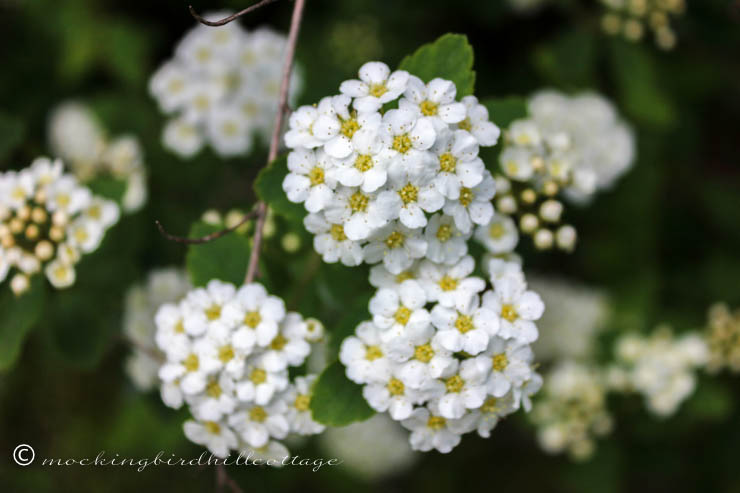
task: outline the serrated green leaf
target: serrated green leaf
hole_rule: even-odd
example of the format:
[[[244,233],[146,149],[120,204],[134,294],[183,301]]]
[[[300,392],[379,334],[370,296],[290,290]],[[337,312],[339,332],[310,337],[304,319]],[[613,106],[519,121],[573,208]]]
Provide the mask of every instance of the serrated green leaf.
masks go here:
[[[247,269],[250,252],[249,240],[236,232],[232,232],[219,238],[203,244],[189,245],[186,257],[186,265],[190,279],[194,286],[203,286],[213,279],[219,279],[223,281],[232,283],[238,286],[242,284]],[[190,238],[201,237],[223,229],[224,225],[214,225],[196,221],[191,228]]]
[[[405,70],[427,82],[436,77],[453,81],[456,85],[458,98],[474,93],[475,73],[473,69],[474,52],[465,35],[447,33],[432,43],[424,45],[411,55],[406,56],[399,65],[399,69]]]
[[[101,176],[94,179],[87,183],[87,185],[93,193],[121,204],[126,191],[127,185],[126,181],[110,177]]]
[[[254,184],[254,188],[257,195],[264,202],[277,214],[291,221],[301,221],[306,214],[304,207],[300,204],[289,201],[287,196],[282,187],[283,180],[288,173],[287,162],[287,154],[279,157],[266,167],[260,171]]]
[[[311,409],[314,420],[320,423],[330,426],[345,426],[354,422],[366,420],[376,413],[369,407],[362,394],[362,387],[349,380],[345,374],[345,368],[339,361],[335,361],[324,370],[319,377],[313,389],[313,395],[311,401]]]
[[[29,331],[39,319],[43,310],[44,304],[45,289],[43,276],[37,275],[31,278],[30,289],[18,298],[11,291],[7,282],[0,286],[0,371],[4,371],[10,368],[16,361],[20,353],[21,347]]]
[[[4,113],[0,113],[0,160],[6,157],[16,146],[20,144],[23,138],[24,131],[24,127],[22,122],[10,115]]]

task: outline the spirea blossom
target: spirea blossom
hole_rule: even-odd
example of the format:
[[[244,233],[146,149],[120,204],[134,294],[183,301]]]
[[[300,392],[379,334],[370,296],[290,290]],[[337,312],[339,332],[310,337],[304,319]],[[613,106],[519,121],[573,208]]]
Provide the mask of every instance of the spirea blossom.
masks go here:
[[[321,329],[317,321],[303,319],[298,313],[287,312],[283,300],[269,294],[261,284],[253,283],[239,287],[213,279],[204,287],[191,290],[178,303],[164,303],[154,316],[157,327],[155,342],[166,358],[159,370],[162,399],[168,406],[178,408],[186,403],[193,417],[183,425],[185,433],[190,440],[207,448],[217,457],[224,457],[232,451],[252,450],[258,454],[288,455],[280,441],[290,434],[309,435],[323,432],[323,426],[313,420],[310,409],[314,375],[291,377],[288,369],[301,366],[309,355],[311,343]]]
[[[60,157],[75,176],[84,183],[100,177],[109,177],[125,182],[126,188],[121,203],[123,212],[134,212],[140,209],[146,202],[148,194],[147,187],[147,172],[144,164],[142,148],[136,136],[126,135],[109,138],[90,108],[80,102],[68,101],[59,105],[53,110],[49,119],[48,130],[50,146],[54,154]]]
[[[11,277],[10,287],[17,296],[29,288],[29,277],[42,271],[53,287],[60,289],[66,288],[74,284],[76,277],[75,266],[84,254],[90,253],[98,248],[107,230],[118,221],[120,213],[116,203],[95,195],[72,175],[64,173],[62,162],[42,157],[36,159],[28,168],[0,173],[0,282]]]
[[[271,130],[278,103],[283,51],[286,45],[286,37],[268,28],[260,28],[250,32],[235,22],[216,28],[198,24],[187,33],[176,47],[174,56],[163,64],[152,77],[149,84],[150,92],[157,101],[162,111],[171,117],[163,131],[163,145],[184,158],[192,157],[207,143],[220,156],[233,156],[249,154],[257,136],[266,141]],[[301,83],[300,70],[293,70],[291,98],[299,92]],[[206,18],[220,18],[229,14],[211,13]]]
[[[340,262],[349,266],[382,262],[391,273],[397,274],[409,268],[415,260],[425,258],[441,264],[454,265],[467,253],[467,242],[475,227],[488,225],[494,214],[491,200],[495,193],[495,182],[478,154],[480,147],[495,146],[501,131],[490,119],[486,109],[473,95],[457,100],[457,88],[453,82],[439,78],[425,82],[403,70],[392,71],[384,62],[368,62],[359,69],[358,78],[340,83],[340,94],[323,98],[316,105],[300,107],[291,115],[284,142],[292,150],[288,156],[288,172],[282,187],[292,202],[302,203],[309,213],[304,222],[307,230],[315,235],[314,247],[327,263]],[[389,103],[397,104],[397,108],[385,110]]]
[[[676,35],[671,24],[672,18],[683,15],[686,9],[686,0],[600,0],[606,10],[602,17],[602,27],[605,32],[612,35],[620,35],[630,41],[636,42],[645,38],[647,29],[651,31],[657,46],[664,50],[671,50],[676,44]]]
[[[732,311],[725,303],[718,303],[709,308],[708,319],[708,324],[705,335],[709,350],[709,360],[706,368],[714,374],[725,368],[734,373],[740,373],[740,310],[736,309]]]

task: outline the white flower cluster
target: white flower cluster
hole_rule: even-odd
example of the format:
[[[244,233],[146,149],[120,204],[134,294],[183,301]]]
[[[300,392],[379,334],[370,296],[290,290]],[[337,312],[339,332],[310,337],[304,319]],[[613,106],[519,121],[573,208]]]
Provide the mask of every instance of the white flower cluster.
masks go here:
[[[314,234],[314,246],[326,262],[340,262],[349,266],[382,262],[393,275],[408,269],[416,259],[426,258],[445,265],[454,265],[467,251],[467,243],[475,225],[487,226],[494,215],[491,200],[495,192],[495,182],[478,155],[479,147],[496,145],[500,131],[488,118],[488,111],[472,95],[456,101],[456,87],[453,82],[437,78],[426,84],[403,70],[393,72],[382,62],[368,62],[359,69],[359,80],[344,81],[340,87],[341,94],[323,98],[316,106],[303,106],[291,115],[285,142],[293,150],[288,157],[288,173],[283,182],[283,188],[291,202],[303,203],[309,213],[304,222],[307,229]],[[397,108],[384,111],[384,105],[397,103]]]
[[[132,286],[127,292],[124,300],[123,331],[124,336],[132,345],[132,353],[126,361],[125,367],[127,373],[136,387],[143,391],[152,390],[158,383],[158,369],[165,355],[157,348],[155,340],[156,327],[154,320],[157,311],[162,304],[176,302],[183,298],[192,287],[184,270],[173,268],[163,268],[150,271],[145,283]]]
[[[222,157],[248,154],[253,147],[255,135],[268,139],[277,110],[282,64],[282,54],[286,45],[286,37],[268,28],[261,28],[249,33],[236,22],[216,28],[198,24],[187,33],[176,48],[174,58],[165,62],[151,78],[149,88],[163,112],[174,117],[166,124],[163,133],[163,145],[184,158],[193,156],[207,143]],[[291,86],[291,97],[296,95],[301,84],[301,76],[294,70]],[[218,13],[205,16],[214,19],[224,17],[229,13]]]
[[[475,264],[467,255],[454,265],[442,265],[426,259],[400,275],[394,275],[381,265],[372,268],[370,281],[379,289],[368,305],[373,318],[358,325],[355,335],[343,340],[340,351],[340,359],[350,380],[363,385],[363,395],[371,407],[380,412],[387,412],[411,431],[410,442],[414,450],[449,452],[459,443],[462,434],[476,430],[482,437],[488,437],[500,418],[516,411],[521,406],[528,410],[530,406],[529,396],[538,390],[542,382],[532,366],[533,356],[529,344],[536,340],[538,333],[535,322],[543,314],[544,306],[537,294],[528,290],[523,274],[513,262],[504,274],[501,269],[491,268],[493,289],[487,291],[485,280],[471,275]]]
[[[505,178],[497,178],[498,191],[496,204],[498,212],[517,217],[520,230],[532,236],[536,247],[547,250],[555,245],[564,250],[572,250],[576,240],[576,231],[571,225],[560,225],[565,205],[555,197],[561,192],[572,201],[585,202],[598,190],[610,187],[632,165],[635,151],[634,137],[629,129],[619,118],[613,105],[603,97],[595,94],[583,94],[571,97],[555,91],[543,91],[534,95],[528,103],[529,117],[512,122],[506,133],[506,144],[500,156],[500,168]]]
[[[127,183],[121,203],[124,212],[136,212],[146,203],[148,193],[147,188],[147,173],[144,165],[142,148],[137,138],[130,135],[124,135],[109,140],[90,108],[79,102],[69,101],[61,104],[53,110],[49,119],[48,128],[49,143],[53,153],[64,161],[69,169],[84,183],[101,176],[109,176]]]
[[[20,171],[8,171],[0,174],[0,283],[15,271],[9,286],[17,296],[29,289],[31,276],[43,270],[50,283],[56,288],[65,288],[72,285],[76,278],[75,264],[79,261],[82,255],[97,250],[107,229],[119,220],[119,207],[113,202],[94,195],[72,175],[63,173],[63,162],[42,157],[35,159],[31,166]]]
[[[675,413],[682,402],[692,394],[696,385],[695,370],[707,364],[709,354],[706,342],[699,334],[689,333],[677,338],[669,327],[664,326],[658,328],[649,336],[634,334],[623,335],[616,343],[616,366],[610,370],[610,382],[617,390],[638,392],[644,396],[647,407],[653,413],[662,417],[669,416]]]
[[[686,0],[601,0],[601,3],[609,10],[602,16],[602,28],[610,35],[621,35],[626,39],[632,41],[638,41],[644,38],[646,29],[650,29],[659,48],[670,51],[676,44],[676,35],[671,25],[671,17],[681,16],[686,11]]]
[[[726,303],[718,303],[710,307],[708,315],[708,321],[705,336],[710,354],[707,369],[712,373],[716,373],[726,368],[733,373],[740,373],[740,309],[731,310]]]
[[[321,433],[323,426],[313,421],[310,409],[314,374],[290,379],[288,369],[302,365],[310,351],[310,342],[322,338],[323,326],[315,320],[305,320],[297,313],[287,312],[283,300],[269,294],[261,284],[253,283],[237,288],[231,284],[212,279],[206,287],[192,290],[177,304],[164,304],[157,312],[155,341],[167,359],[159,370],[162,398],[167,405],[176,408],[186,402],[195,420],[185,422],[184,431],[189,440],[206,447],[216,456],[225,457],[233,450],[250,450],[259,455],[274,457],[288,455],[287,450],[279,441],[292,432],[302,435]]]
[[[606,435],[612,428],[612,419],[606,407],[607,384],[599,368],[573,361],[564,361],[554,367],[544,376],[545,384],[530,415],[532,420],[538,428],[538,440],[544,451],[554,454],[567,451],[574,460],[585,460],[591,456],[595,448],[594,437]]]

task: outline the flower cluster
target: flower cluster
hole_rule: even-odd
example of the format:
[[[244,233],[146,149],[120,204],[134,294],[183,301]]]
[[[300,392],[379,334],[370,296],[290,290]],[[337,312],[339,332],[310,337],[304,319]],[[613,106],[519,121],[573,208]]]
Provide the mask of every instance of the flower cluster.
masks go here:
[[[612,419],[606,407],[606,397],[607,387],[604,377],[598,368],[572,361],[564,361],[551,369],[544,377],[545,384],[530,415],[538,430],[538,440],[544,451],[552,453],[568,452],[574,460],[583,460],[589,458],[595,449],[594,438],[609,433],[612,427]]]
[[[309,435],[322,432],[323,426],[313,421],[310,408],[314,375],[290,378],[288,368],[301,366],[310,352],[310,342],[322,338],[323,326],[315,320],[305,320],[297,313],[287,312],[281,299],[268,294],[262,284],[254,283],[239,287],[213,279],[206,287],[191,290],[178,304],[162,304],[155,317],[157,328],[155,339],[158,348],[165,354],[166,360],[159,370],[162,398],[167,405],[176,408],[186,402],[194,419],[184,423],[185,434],[191,441],[207,447],[215,456],[224,457],[232,450],[252,450],[258,454],[271,457],[289,455],[280,441],[290,433]]]
[[[646,29],[650,29],[658,47],[664,50],[671,50],[676,45],[676,36],[671,25],[671,17],[675,17],[683,14],[686,8],[686,0],[601,0],[601,3],[609,10],[602,16],[602,29],[610,35],[621,35],[629,41],[638,41],[644,38]]]
[[[190,157],[197,153],[206,142],[222,157],[248,154],[253,147],[255,135],[268,139],[277,108],[282,66],[281,61],[287,38],[267,28],[261,28],[249,33],[235,22],[216,28],[199,24],[187,33],[176,48],[174,57],[163,64],[150,79],[150,91],[165,114],[173,115],[163,131],[163,145],[184,158]],[[294,72],[291,97],[298,93],[301,77]],[[216,19],[229,14],[217,13],[205,16]]]
[[[142,148],[137,138],[128,134],[111,139],[105,135],[104,130],[90,109],[82,103],[70,101],[61,104],[53,111],[49,119],[48,130],[50,146],[54,154],[62,159],[70,170],[83,184],[99,177],[111,177],[126,183],[126,188],[121,201],[122,211],[127,212],[134,212],[142,208],[147,199],[147,173],[144,165]]]
[[[476,430],[482,437],[488,437],[500,418],[516,411],[521,406],[529,410],[529,396],[538,390],[542,380],[532,367],[533,355],[529,344],[538,338],[536,323],[545,307],[537,294],[528,290],[523,274],[513,262],[504,274],[501,269],[491,268],[493,289],[486,290],[486,281],[472,274],[474,263],[472,257],[467,256],[451,266],[424,260],[400,275],[394,275],[383,266],[372,267],[370,281],[379,289],[368,305],[373,318],[360,324],[354,335],[344,340],[340,350],[340,361],[345,365],[348,379],[363,385],[363,395],[371,407],[380,412],[387,412],[411,431],[410,442],[414,450],[449,452],[459,443],[462,434]]]
[[[711,372],[715,373],[725,368],[734,373],[740,373],[740,310],[731,311],[726,304],[720,303],[710,307],[708,318],[708,325],[705,335],[709,350],[709,360],[706,368]]]
[[[610,384],[618,390],[638,392],[644,396],[647,407],[653,413],[662,417],[673,415],[683,401],[693,393],[696,385],[695,369],[706,365],[708,358],[708,350],[705,342],[699,334],[691,333],[676,338],[669,327],[658,327],[649,337],[633,334],[624,335],[616,343],[617,365],[610,370]]]
[[[426,84],[403,70],[393,72],[382,62],[368,62],[359,69],[359,79],[344,81],[340,87],[341,94],[323,98],[317,105],[301,107],[291,115],[285,142],[292,151],[288,157],[289,172],[282,185],[290,201],[303,204],[309,213],[304,222],[308,231],[314,234],[314,246],[326,262],[341,262],[349,266],[382,262],[393,275],[408,269],[416,259],[424,258],[451,266],[467,253],[467,241],[476,225],[488,225],[494,215],[491,200],[495,192],[495,182],[478,155],[479,147],[496,145],[500,131],[489,119],[487,110],[472,95],[456,101],[457,88],[453,82],[437,78]],[[399,107],[383,111],[391,102]]]
[[[155,387],[158,382],[158,369],[165,355],[157,348],[155,340],[156,326],[154,322],[155,315],[160,306],[166,303],[179,302],[192,288],[186,274],[182,269],[170,268],[163,268],[150,271],[145,283],[132,286],[127,292],[124,300],[123,331],[124,337],[132,344],[133,352],[126,361],[126,371],[136,387],[143,391],[147,391]]]
[[[20,171],[8,171],[0,174],[0,283],[15,271],[9,286],[17,296],[29,289],[31,276],[43,270],[50,283],[56,288],[65,288],[72,285],[76,278],[75,264],[79,261],[82,255],[97,250],[107,229],[119,220],[119,208],[115,203],[92,194],[89,189],[79,184],[74,176],[63,173],[62,161],[43,158],[35,159],[31,166]]]
[[[594,94],[584,94],[572,97],[553,91],[544,91],[534,95],[528,102],[529,118],[513,121],[507,131],[505,146],[500,156],[500,168],[503,176],[496,179],[497,186],[496,205],[499,213],[515,217],[522,232],[532,236],[535,246],[540,249],[558,248],[569,251],[575,247],[576,231],[572,226],[560,224],[565,204],[557,197],[561,194],[572,201],[585,202],[598,190],[609,187],[631,166],[634,155],[634,137],[626,125],[620,121],[615,109],[606,99]]]

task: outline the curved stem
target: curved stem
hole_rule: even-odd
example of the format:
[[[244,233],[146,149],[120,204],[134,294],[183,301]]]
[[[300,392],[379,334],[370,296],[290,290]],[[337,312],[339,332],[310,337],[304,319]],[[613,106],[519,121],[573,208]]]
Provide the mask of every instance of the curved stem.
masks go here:
[[[208,26],[213,26],[213,27],[225,25],[242,16],[269,4],[276,2],[278,0],[263,0],[260,2],[250,6],[232,15],[217,21],[208,21],[196,12],[192,5],[189,6],[189,11],[196,21]]]
[[[241,220],[235,225],[199,238],[191,238],[176,236],[167,232],[159,220],[155,220],[155,223],[161,235],[171,241],[186,244],[201,244],[209,242],[219,238],[234,231],[244,224],[250,219],[255,217],[257,215],[257,211],[252,211],[245,214]]]

